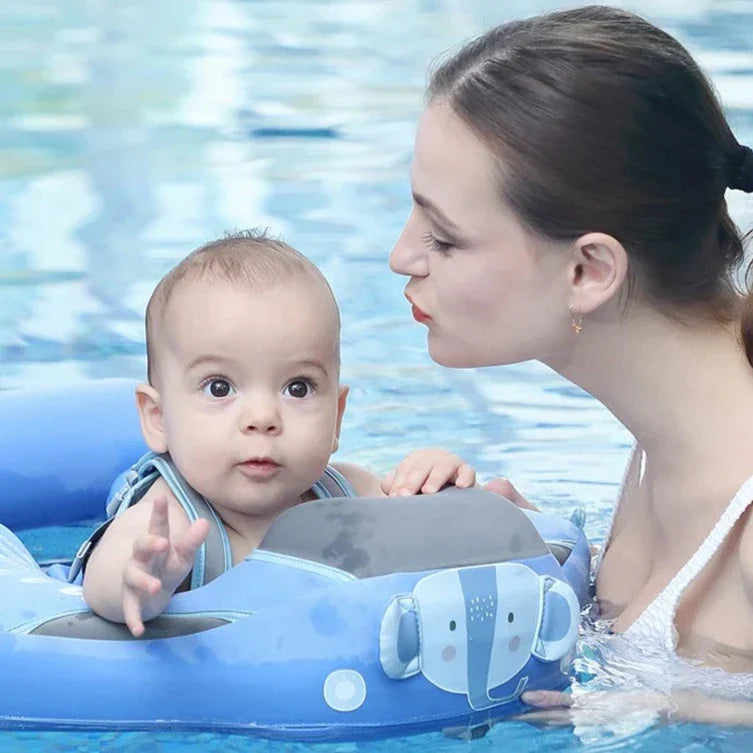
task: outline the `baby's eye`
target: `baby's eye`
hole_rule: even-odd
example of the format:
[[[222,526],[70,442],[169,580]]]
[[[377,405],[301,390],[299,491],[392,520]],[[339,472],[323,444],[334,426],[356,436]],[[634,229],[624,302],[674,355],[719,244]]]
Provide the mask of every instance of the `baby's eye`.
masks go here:
[[[204,394],[213,398],[220,399],[225,398],[234,393],[234,389],[227,379],[221,378],[213,378],[204,382],[203,389]]]
[[[294,398],[300,399],[308,397],[313,393],[314,387],[312,383],[307,380],[301,379],[297,379],[290,382],[285,388],[283,392],[287,395]]]

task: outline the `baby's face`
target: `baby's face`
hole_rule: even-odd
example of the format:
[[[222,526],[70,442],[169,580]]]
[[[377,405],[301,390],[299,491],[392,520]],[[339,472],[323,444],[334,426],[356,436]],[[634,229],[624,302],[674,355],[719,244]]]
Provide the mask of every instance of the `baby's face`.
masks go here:
[[[334,449],[344,406],[338,381],[338,329],[336,309],[328,290],[317,281],[295,281],[263,290],[214,280],[202,280],[182,284],[167,305],[159,331],[159,374],[156,386],[160,394],[166,443],[171,456],[188,483],[213,503],[226,522],[235,515],[272,515],[295,502],[321,476]]]

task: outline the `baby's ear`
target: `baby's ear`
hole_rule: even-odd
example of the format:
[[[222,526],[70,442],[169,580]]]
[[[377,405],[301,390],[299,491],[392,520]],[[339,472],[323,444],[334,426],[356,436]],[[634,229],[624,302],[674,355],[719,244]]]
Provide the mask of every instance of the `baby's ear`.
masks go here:
[[[335,434],[333,438],[332,453],[336,452],[339,446],[339,439],[342,421],[347,401],[347,397],[349,392],[349,385],[339,384],[338,389],[337,416]]]
[[[135,394],[143,436],[147,444],[152,451],[160,454],[167,452],[167,447],[161,407],[160,395],[152,386],[142,383],[137,386]]]

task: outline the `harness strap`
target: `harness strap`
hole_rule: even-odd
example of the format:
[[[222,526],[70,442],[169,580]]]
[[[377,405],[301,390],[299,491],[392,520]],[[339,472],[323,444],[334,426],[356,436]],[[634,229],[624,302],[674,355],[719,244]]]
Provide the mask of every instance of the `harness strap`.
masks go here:
[[[312,487],[312,492],[320,499],[324,498],[347,497],[355,497],[356,493],[349,481],[341,473],[331,466],[327,466],[322,476]]]
[[[157,478],[162,477],[178,501],[191,522],[201,518],[209,522],[209,533],[196,554],[192,571],[190,586],[192,590],[208,583],[232,567],[232,555],[230,545],[224,525],[208,501],[189,485],[168,456],[149,452],[117,479],[112,488],[116,490],[106,505],[108,520],[101,524],[79,548],[69,570],[68,581],[73,582],[85,566],[89,556],[113,520],[127,509],[141,500]],[[322,476],[311,488],[317,498],[356,497],[355,491],[347,479],[333,467],[327,466]]]
[[[161,476],[165,481],[191,522],[201,518],[209,522],[209,534],[197,551],[192,569],[190,588],[194,589],[206,584],[228,570],[232,565],[232,556],[229,541],[224,526],[211,505],[188,484],[168,456],[150,452],[145,455],[120,478],[117,490],[106,505],[108,520],[97,528],[78,550],[71,566],[68,577],[69,582],[73,582],[84,567],[91,552],[113,520],[127,509],[141,500],[153,483]]]
[[[191,590],[207,584],[232,567],[232,557],[229,540],[224,526],[214,510],[204,497],[194,490],[185,480],[168,456],[151,454],[139,462],[139,474],[143,477],[152,478],[150,485],[160,474],[173,493],[191,522],[201,518],[209,522],[209,532],[205,540],[197,551],[191,575]]]

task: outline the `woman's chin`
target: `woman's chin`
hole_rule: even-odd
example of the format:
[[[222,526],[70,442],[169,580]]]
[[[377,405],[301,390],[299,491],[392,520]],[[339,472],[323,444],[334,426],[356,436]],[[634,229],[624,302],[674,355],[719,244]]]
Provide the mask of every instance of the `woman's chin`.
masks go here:
[[[472,368],[477,366],[486,365],[480,362],[470,354],[434,343],[433,344],[430,336],[428,343],[428,353],[433,361],[442,366],[450,368]]]
[[[432,360],[442,366],[450,368],[472,368],[507,365],[517,363],[532,358],[528,355],[524,358],[516,357],[511,353],[508,358],[498,352],[492,354],[488,348],[481,352],[470,352],[461,348],[453,348],[450,344],[438,342],[432,338],[430,333],[428,338],[427,349]]]

